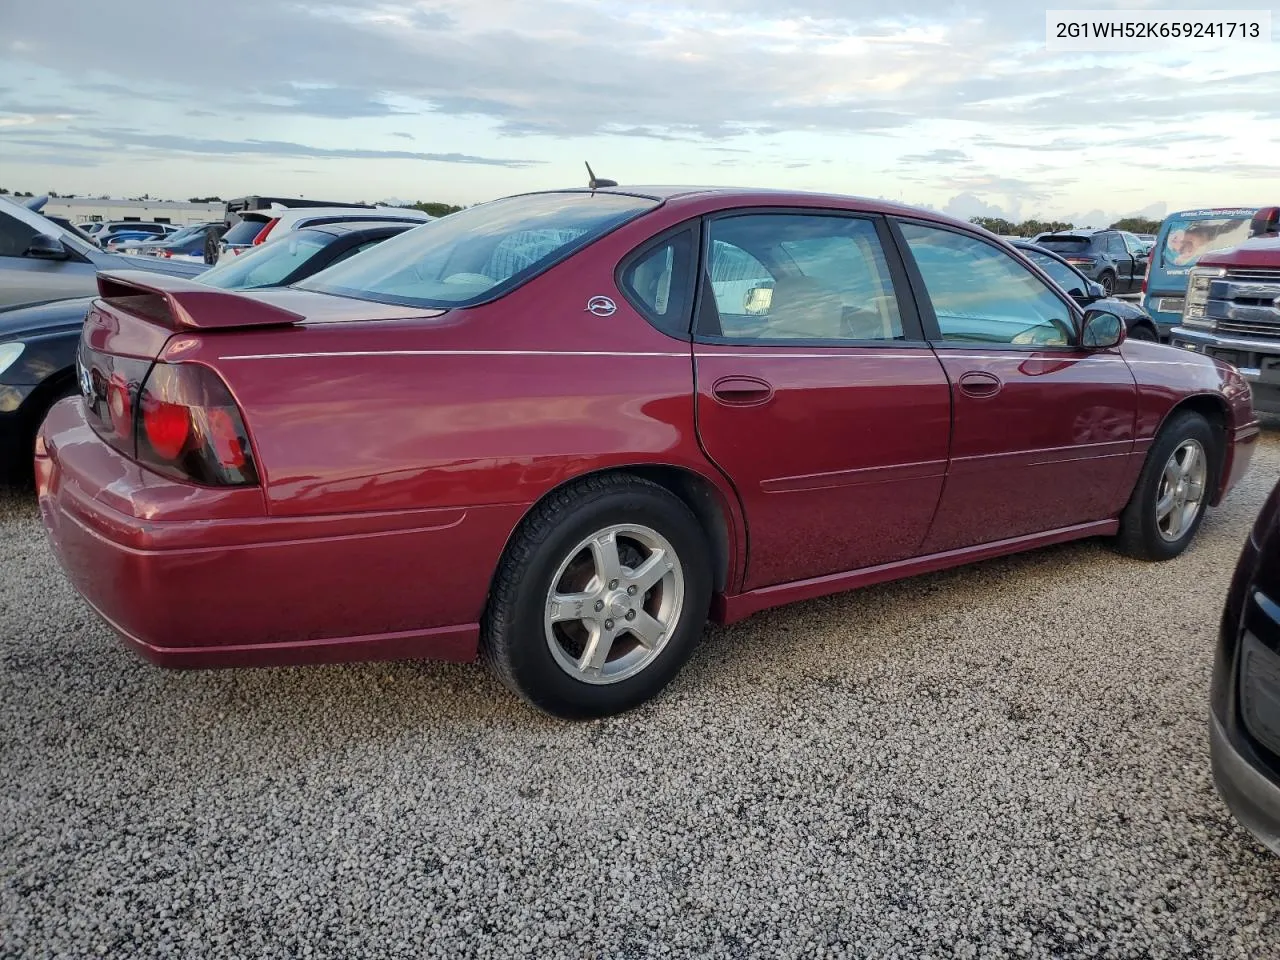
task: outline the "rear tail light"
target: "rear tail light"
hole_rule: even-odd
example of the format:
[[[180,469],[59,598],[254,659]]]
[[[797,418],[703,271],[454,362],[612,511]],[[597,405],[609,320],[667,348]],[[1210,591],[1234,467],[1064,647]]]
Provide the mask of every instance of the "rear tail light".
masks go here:
[[[259,245],[265,242],[267,238],[277,224],[280,222],[278,217],[268,221],[265,226],[254,238],[252,242],[253,245]]]
[[[259,481],[250,443],[238,408],[225,384],[213,370],[196,364],[158,362],[153,366],[140,394],[137,436],[137,459],[161,473],[210,485],[252,485]]]
[[[94,430],[112,447],[163,475],[212,486],[257,485],[256,465],[241,413],[223,380],[210,368],[190,363],[168,363],[114,356],[90,349],[82,342],[77,365],[88,419]]]

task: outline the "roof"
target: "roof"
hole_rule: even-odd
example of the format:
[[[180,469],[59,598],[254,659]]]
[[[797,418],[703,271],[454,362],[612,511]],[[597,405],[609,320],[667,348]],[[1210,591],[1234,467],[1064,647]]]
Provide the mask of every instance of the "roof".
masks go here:
[[[864,211],[912,217],[922,217],[944,223],[958,224],[970,230],[975,229],[974,225],[931,209],[857,195],[770,188],[751,188],[709,185],[620,185],[601,188],[593,192],[643,197],[660,201],[693,200],[714,198],[728,206],[740,205],[747,206],[763,200],[775,203],[792,199],[799,205],[821,204],[825,202],[838,207],[847,207]],[[551,193],[592,193],[586,186],[539,192]]]
[[[385,221],[371,220],[354,220],[303,226],[302,230],[325,232],[334,236],[344,236],[367,232],[375,232],[388,229],[407,230],[430,221],[389,220]]]

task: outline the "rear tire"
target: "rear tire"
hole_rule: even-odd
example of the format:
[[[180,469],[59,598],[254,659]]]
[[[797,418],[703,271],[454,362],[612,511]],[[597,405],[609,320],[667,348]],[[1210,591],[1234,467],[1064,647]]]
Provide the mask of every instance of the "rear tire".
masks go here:
[[[1122,514],[1115,545],[1120,552],[1137,559],[1160,561],[1176,558],[1190,545],[1204,517],[1212,491],[1216,488],[1219,456],[1218,446],[1213,430],[1203,416],[1193,411],[1183,411],[1172,416],[1157,436],[1128,503]]]
[[[1110,297],[1114,294],[1116,279],[1115,274],[1107,271],[1100,275],[1098,282],[1102,285],[1106,297]]]
[[[553,494],[523,520],[501,560],[486,607],[481,640],[482,654],[502,683],[534,706],[568,720],[623,713],[657,695],[682,668],[703,634],[711,593],[711,554],[697,519],[685,504],[659,485],[626,474],[587,478]]]

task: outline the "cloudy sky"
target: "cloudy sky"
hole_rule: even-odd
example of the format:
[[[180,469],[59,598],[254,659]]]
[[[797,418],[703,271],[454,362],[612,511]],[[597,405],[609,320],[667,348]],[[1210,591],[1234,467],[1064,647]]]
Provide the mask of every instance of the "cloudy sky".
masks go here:
[[[816,189],[900,199],[957,213],[1068,218],[1080,223],[1204,204],[1260,203],[1280,201],[1280,69],[1270,46],[1194,52],[1070,54],[1046,51],[1044,9],[1070,6],[1011,0],[495,0],[127,0],[43,0],[5,5],[0,47],[0,186],[26,190],[164,196],[275,194],[346,200],[399,198],[469,203],[513,192],[583,183],[582,160],[622,183],[718,183]],[[1110,3],[1093,0],[1090,7],[1204,8],[1205,0]],[[1255,0],[1231,0],[1232,8],[1269,8]]]

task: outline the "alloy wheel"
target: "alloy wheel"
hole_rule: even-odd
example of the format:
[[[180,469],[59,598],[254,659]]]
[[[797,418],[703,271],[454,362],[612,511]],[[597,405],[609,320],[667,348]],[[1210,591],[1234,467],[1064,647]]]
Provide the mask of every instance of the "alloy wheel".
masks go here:
[[[1168,541],[1178,541],[1194,523],[1204,501],[1207,476],[1207,458],[1200,442],[1194,439],[1186,439],[1176,448],[1164,467],[1157,489],[1155,513],[1157,528],[1162,538]]]
[[[643,671],[659,656],[679,623],[685,599],[685,577],[678,555],[667,539],[649,527],[636,524],[614,524],[596,532],[571,549],[553,576],[544,607],[544,632],[555,662],[570,676],[587,684],[615,684]]]

